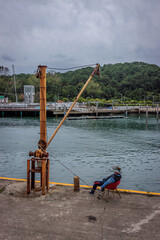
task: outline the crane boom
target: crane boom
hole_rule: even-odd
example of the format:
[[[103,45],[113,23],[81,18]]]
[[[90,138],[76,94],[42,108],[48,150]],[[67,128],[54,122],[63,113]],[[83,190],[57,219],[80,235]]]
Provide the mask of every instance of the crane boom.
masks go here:
[[[87,86],[94,74],[100,75],[99,74],[99,66],[101,65],[97,64],[96,65],[96,66],[94,70],[83,87],[76,98],[75,101],[74,101],[69,109],[62,120],[61,121],[54,133],[52,135],[47,144],[47,145],[46,149],[48,147],[52,140],[55,136],[58,131],[63,123],[66,119],[69,114],[76,103]]]

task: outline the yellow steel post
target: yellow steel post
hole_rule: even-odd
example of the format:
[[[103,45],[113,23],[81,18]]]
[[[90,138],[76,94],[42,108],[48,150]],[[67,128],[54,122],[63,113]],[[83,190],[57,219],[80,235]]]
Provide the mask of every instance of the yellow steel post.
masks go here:
[[[99,68],[100,65],[98,63],[97,65],[89,78],[83,87],[73,103],[72,104],[68,111],[64,117],[61,121],[57,128],[49,140],[47,144],[47,148],[48,146],[56,134],[63,123],[71,111],[75,104],[78,100],[81,95],[87,86],[94,74],[96,74],[98,72]]]
[[[42,163],[42,195],[45,195],[46,181],[46,160],[43,160]]]
[[[38,66],[40,70],[40,139],[45,141],[45,143],[47,143],[46,134],[46,70],[47,66],[40,66],[42,65]]]

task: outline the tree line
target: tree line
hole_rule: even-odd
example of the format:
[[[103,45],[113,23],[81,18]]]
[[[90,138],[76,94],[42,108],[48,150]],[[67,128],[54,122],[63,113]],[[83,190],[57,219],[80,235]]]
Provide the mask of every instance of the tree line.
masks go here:
[[[110,100],[108,101],[118,100],[122,102],[139,101],[144,101],[160,102],[160,67],[156,65],[142,62],[131,62],[133,63],[128,63],[106,64],[101,67],[101,73],[100,77],[95,75],[85,90],[81,97],[80,101],[85,100],[97,99],[102,100]],[[46,77],[47,81],[47,101],[52,101],[52,102],[60,100],[68,101],[72,101],[78,94],[94,69],[91,67],[87,67],[73,71],[69,71],[64,73],[57,72],[57,73],[48,72]],[[24,101],[24,85],[31,85],[35,86],[35,92],[36,90],[35,98],[38,103],[39,99],[39,81],[34,74],[26,74],[22,73],[20,74],[16,74],[16,84],[18,99],[18,101]],[[12,75],[7,67],[0,66],[0,94],[8,97],[10,101],[15,101],[13,76]]]

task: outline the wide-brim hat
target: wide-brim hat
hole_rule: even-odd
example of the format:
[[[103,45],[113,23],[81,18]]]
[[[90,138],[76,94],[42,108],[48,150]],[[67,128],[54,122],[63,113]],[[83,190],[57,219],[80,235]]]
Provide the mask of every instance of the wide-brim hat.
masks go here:
[[[113,171],[118,173],[121,174],[121,168],[118,166],[114,166],[113,169]]]

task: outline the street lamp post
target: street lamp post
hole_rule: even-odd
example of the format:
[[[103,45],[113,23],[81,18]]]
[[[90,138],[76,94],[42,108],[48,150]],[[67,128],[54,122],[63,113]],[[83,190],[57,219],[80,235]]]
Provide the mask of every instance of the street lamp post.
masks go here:
[[[121,96],[121,105],[122,103],[122,96],[124,95],[120,94]]]
[[[143,95],[144,99],[144,106],[145,104],[145,95]]]

